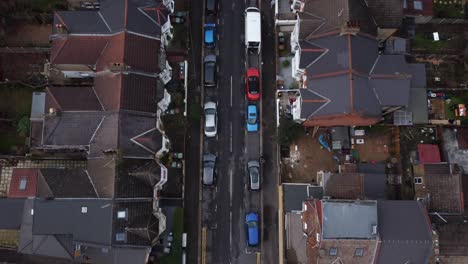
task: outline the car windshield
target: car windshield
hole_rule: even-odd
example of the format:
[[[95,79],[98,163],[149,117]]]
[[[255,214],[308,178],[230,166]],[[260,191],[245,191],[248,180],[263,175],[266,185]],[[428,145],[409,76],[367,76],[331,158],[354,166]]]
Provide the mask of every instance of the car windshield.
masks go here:
[[[259,180],[259,172],[258,167],[252,167],[248,170],[250,170],[250,176],[252,180],[253,183],[257,183]]]
[[[257,222],[253,221],[251,221],[247,222],[248,229],[249,228],[256,228],[257,226]]]
[[[248,123],[251,124],[256,124],[257,120],[256,114],[254,113],[250,113],[248,117]]]
[[[250,93],[255,94],[259,93],[258,92],[258,77],[254,76],[250,76],[248,79],[249,86],[250,92]]]
[[[209,62],[205,64],[205,81],[213,82],[214,81],[215,71],[215,63],[213,62]]]

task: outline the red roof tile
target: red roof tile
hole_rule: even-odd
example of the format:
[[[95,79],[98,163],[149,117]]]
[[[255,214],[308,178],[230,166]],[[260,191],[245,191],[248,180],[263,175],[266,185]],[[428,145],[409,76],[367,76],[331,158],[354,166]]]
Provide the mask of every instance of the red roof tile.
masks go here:
[[[95,87],[94,88],[98,97],[104,108],[104,110],[108,111],[120,109],[121,84],[122,74],[114,74],[111,73],[99,75],[95,77],[94,82]]]
[[[458,145],[459,149],[468,149],[468,128],[458,128],[457,131],[456,138],[457,136]]]
[[[104,49],[109,41],[109,37],[105,36],[71,36],[65,40],[58,39],[53,40],[52,48],[51,53],[51,64],[67,64],[90,65],[95,65]]]
[[[57,108],[57,107],[63,111],[99,111],[103,110],[101,105],[98,100],[96,93],[94,91],[93,87],[76,87],[68,86],[62,87],[52,86],[47,88],[47,96],[50,100],[46,99],[47,108],[54,107],[52,108]]]
[[[441,162],[440,152],[439,149],[438,145],[432,144],[418,144],[417,148],[418,148],[419,161],[421,164],[430,163],[436,163]]]
[[[36,189],[37,177],[38,169],[33,169],[13,168],[12,178],[10,184],[9,192],[8,197],[11,198],[19,198],[36,197]],[[25,184],[24,189],[21,189],[20,187],[22,180]]]

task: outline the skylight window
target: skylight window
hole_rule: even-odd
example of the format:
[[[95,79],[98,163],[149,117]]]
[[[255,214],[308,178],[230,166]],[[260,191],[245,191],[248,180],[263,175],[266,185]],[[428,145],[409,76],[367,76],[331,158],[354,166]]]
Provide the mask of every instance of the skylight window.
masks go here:
[[[84,207],[81,207],[81,213],[87,213],[88,209],[86,206],[82,206]]]
[[[122,242],[126,240],[126,233],[122,232],[118,233],[116,233],[116,241],[118,241]]]
[[[362,257],[364,253],[364,248],[356,248],[355,253],[354,255],[360,257]]]
[[[126,219],[127,217],[127,210],[119,210],[117,213],[117,218],[120,219]]]
[[[20,181],[19,188],[19,190],[23,191],[26,190],[27,183],[27,179],[26,178],[22,178]]]
[[[335,247],[333,247],[329,249],[329,255],[332,256],[336,256],[337,254],[338,249]]]

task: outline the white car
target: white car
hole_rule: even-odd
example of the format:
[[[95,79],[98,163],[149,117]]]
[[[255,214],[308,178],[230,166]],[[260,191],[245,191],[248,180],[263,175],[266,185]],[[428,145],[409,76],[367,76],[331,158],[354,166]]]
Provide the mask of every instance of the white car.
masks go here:
[[[215,137],[217,133],[217,114],[216,103],[211,101],[206,103],[205,103],[204,107],[205,121],[205,135],[208,137]]]

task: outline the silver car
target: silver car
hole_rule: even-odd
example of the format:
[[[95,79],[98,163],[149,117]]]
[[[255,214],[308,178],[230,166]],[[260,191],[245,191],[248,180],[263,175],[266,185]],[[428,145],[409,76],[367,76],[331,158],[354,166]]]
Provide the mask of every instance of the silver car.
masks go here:
[[[203,184],[207,185],[211,185],[214,183],[215,173],[215,167],[216,159],[217,157],[213,154],[206,154],[204,155],[203,156],[203,178],[202,180]]]
[[[249,177],[250,189],[253,190],[259,190],[260,188],[260,166],[259,161],[255,160],[250,160],[247,165]]]
[[[214,102],[207,102],[204,107],[205,121],[205,135],[208,137],[215,137],[217,133],[217,114],[216,103]]]

